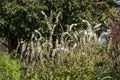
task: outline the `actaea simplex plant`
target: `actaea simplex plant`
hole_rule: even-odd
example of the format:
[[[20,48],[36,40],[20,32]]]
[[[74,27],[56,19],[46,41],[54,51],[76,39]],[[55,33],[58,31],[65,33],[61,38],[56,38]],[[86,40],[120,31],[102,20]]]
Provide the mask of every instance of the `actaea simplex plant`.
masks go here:
[[[44,11],[41,11],[41,12],[44,17],[46,25],[47,23],[48,30],[50,34],[48,40],[45,40],[44,42],[42,34],[38,31],[40,30],[34,30],[34,31],[31,36],[31,42],[27,42],[27,46],[24,41],[21,41],[22,46],[21,47],[21,55],[20,59],[26,59],[26,63],[33,62],[33,61],[37,61],[41,60],[45,58],[52,58],[54,61],[54,59],[56,55],[60,56],[58,58],[59,60],[62,59],[62,56],[60,55],[69,54],[71,55],[71,59],[74,54],[72,52],[77,46],[78,45],[86,45],[87,48],[92,40],[93,41],[94,41],[96,44],[99,39],[96,35],[95,30],[99,29],[99,28],[101,25],[101,23],[95,25],[93,29],[92,28],[91,23],[86,20],[81,19],[83,23],[84,22],[87,23],[88,26],[86,30],[71,31],[73,30],[71,29],[75,26],[77,26],[77,23],[74,23],[68,26],[68,30],[64,32],[61,33],[61,37],[59,38],[60,39],[56,38],[55,46],[53,43],[53,37],[55,30],[55,29],[59,23],[59,19],[62,13],[60,12],[57,14],[55,22],[50,21],[48,17]],[[79,36],[81,38],[79,42],[78,40]],[[25,56],[24,55],[28,56],[25,58],[24,58]],[[80,42],[80,44],[77,43]],[[73,45],[70,45],[71,44]],[[56,47],[53,47],[54,46]]]

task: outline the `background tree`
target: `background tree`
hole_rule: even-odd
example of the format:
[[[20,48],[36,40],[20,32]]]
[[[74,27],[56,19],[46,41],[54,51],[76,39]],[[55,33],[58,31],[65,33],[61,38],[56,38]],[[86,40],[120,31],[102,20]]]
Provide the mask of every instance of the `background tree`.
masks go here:
[[[42,6],[44,5],[40,2],[42,1],[34,0],[11,0],[13,1],[9,0],[5,0],[1,1],[0,5],[1,11],[0,16],[1,14],[1,25],[0,29],[2,34],[0,35],[6,37],[8,41],[8,45],[9,49],[10,52],[17,47],[18,42],[20,38],[27,39],[30,37],[31,32],[35,29],[40,27],[41,26],[40,23],[40,18],[41,20],[40,15],[41,17],[40,12],[42,9],[46,9],[48,7]]]
[[[7,38],[10,52],[14,49],[15,49],[21,37],[22,38],[25,40],[29,40],[30,36],[31,38],[31,34],[34,30],[35,29],[41,29],[39,30],[42,34],[42,35],[47,37],[49,35],[48,30],[46,26],[47,26],[45,22],[44,17],[41,13],[42,9],[47,14],[51,23],[55,21],[55,16],[56,16],[58,12],[62,12],[62,15],[58,25],[55,31],[58,32],[54,34],[54,37],[59,37],[58,31],[60,34],[61,32],[66,30],[68,25],[72,24],[73,23],[78,23],[77,29],[83,28],[85,27],[83,23],[81,22],[81,18],[84,19],[85,19],[91,22],[97,22],[97,23],[101,22],[106,21],[110,22],[112,18],[119,18],[117,17],[116,16],[116,11],[114,7],[113,0],[105,0],[107,1],[99,0],[89,0],[91,1],[85,0],[0,0],[0,30],[1,32],[0,36],[3,36]]]

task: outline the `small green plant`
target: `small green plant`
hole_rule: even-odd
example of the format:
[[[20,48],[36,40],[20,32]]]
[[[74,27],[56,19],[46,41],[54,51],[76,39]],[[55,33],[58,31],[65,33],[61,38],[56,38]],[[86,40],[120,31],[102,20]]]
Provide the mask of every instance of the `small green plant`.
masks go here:
[[[19,80],[20,78],[21,73],[20,69],[20,65],[18,61],[11,58],[10,55],[7,54],[0,57],[0,79],[5,80]]]

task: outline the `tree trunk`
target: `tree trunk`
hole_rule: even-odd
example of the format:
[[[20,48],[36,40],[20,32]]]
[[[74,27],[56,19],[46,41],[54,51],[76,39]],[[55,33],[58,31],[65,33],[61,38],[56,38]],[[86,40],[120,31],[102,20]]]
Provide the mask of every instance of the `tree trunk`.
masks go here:
[[[18,43],[17,40],[17,36],[9,34],[8,41],[8,49],[9,53],[10,53],[17,48]]]

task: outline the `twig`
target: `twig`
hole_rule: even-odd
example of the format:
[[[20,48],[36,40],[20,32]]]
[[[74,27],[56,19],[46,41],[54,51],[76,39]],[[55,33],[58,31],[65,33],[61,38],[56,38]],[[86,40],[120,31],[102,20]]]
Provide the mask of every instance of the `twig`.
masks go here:
[[[67,52],[69,52],[69,50],[65,48],[61,47],[62,48],[57,48],[53,49],[52,56],[53,57],[54,57],[56,52],[60,50]]]
[[[82,18],[82,21],[87,23],[88,27],[88,30],[91,31],[92,30],[91,25],[87,20],[83,20]]]
[[[45,19],[48,26],[48,28],[51,32],[52,29],[52,26],[51,25],[45,12],[43,11],[40,12],[43,14]]]
[[[64,32],[61,36],[61,44],[64,45],[64,37],[65,35],[69,35],[69,36],[71,35],[67,32]]]
[[[56,18],[56,22],[54,23],[58,23],[59,22],[59,18],[61,14],[61,12],[59,12]]]
[[[71,31],[73,27],[73,26],[77,26],[77,23],[73,23],[75,24],[71,24],[70,27],[69,31]]]

